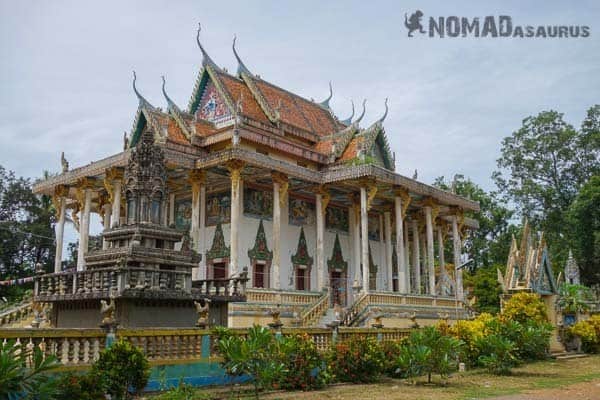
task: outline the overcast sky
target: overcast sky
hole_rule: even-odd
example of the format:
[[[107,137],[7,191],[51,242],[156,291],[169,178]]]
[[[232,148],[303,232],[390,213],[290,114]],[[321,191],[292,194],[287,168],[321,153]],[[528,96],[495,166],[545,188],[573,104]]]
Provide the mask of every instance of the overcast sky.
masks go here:
[[[334,86],[333,109],[340,118],[348,117],[351,101],[368,100],[365,125],[382,115],[384,98],[389,97],[390,113],[384,125],[401,174],[411,176],[416,168],[420,180],[429,183],[438,175],[464,174],[487,189],[494,188],[490,176],[494,169],[501,139],[520,127],[522,119],[546,109],[560,110],[572,124],[579,126],[587,108],[600,101],[600,1],[438,1],[223,1],[0,1],[0,164],[22,176],[37,177],[45,170],[59,171],[61,150],[65,152],[72,168],[121,151],[123,131],[130,131],[138,102],[131,88],[131,69],[137,70],[139,90],[156,106],[166,106],[160,90],[160,75],[166,75],[168,93],[181,107],[186,109],[202,59],[194,39],[197,22],[203,23],[202,41],[215,62],[233,72],[237,66],[230,47],[234,33],[238,37],[237,49],[249,69],[264,79],[306,97],[321,100],[327,96],[329,79]],[[428,16],[482,17],[501,14],[513,16],[513,24],[550,25],[590,25],[591,37],[574,39],[434,38],[417,35],[408,39],[403,16],[419,8]]]

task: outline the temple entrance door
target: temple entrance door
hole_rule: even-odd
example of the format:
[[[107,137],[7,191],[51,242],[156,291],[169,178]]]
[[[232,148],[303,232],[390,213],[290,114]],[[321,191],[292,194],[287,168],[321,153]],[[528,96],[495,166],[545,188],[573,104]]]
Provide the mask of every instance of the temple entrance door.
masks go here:
[[[392,282],[392,289],[394,292],[398,292],[399,290],[398,279],[397,277],[393,277]]]
[[[253,286],[256,288],[265,288],[266,286],[265,284],[267,280],[265,279],[266,265],[262,263],[255,263],[254,268],[254,273]]]
[[[330,275],[330,284],[331,302],[331,306],[338,304],[343,307],[346,305],[346,290],[345,273],[338,271],[332,271]]]
[[[226,274],[226,265],[223,261],[219,263],[214,263],[213,266],[213,279],[224,279],[227,277]]]
[[[300,265],[295,268],[295,289],[302,291],[310,289],[310,270],[304,265]]]

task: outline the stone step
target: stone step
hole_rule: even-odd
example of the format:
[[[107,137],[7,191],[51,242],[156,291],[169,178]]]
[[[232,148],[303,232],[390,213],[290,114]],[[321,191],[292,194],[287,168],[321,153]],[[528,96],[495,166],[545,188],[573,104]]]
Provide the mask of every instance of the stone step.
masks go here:
[[[567,360],[572,359],[583,358],[588,357],[588,354],[582,353],[567,353],[569,354],[565,354],[556,356],[554,357],[558,360]]]

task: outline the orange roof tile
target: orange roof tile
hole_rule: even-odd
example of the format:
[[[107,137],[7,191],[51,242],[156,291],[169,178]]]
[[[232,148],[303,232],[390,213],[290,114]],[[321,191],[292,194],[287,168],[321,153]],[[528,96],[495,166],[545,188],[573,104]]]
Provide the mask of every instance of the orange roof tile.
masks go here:
[[[233,102],[237,104],[241,96],[242,100],[241,104],[242,108],[242,113],[247,116],[258,121],[266,123],[270,123],[267,117],[247,86],[243,81],[228,74],[217,72],[218,76],[231,97]]]
[[[345,161],[353,159],[357,156],[358,152],[358,145],[359,143],[362,139],[362,137],[354,137],[350,142],[339,159],[339,161]]]

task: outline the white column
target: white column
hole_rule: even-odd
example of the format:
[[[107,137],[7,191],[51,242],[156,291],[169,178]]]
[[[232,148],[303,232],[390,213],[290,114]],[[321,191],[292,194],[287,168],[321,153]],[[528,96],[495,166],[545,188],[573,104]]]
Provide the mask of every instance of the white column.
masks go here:
[[[273,247],[272,270],[272,288],[276,289],[280,289],[281,285],[280,278],[281,240],[281,212],[280,189],[281,187],[279,182],[273,181]]]
[[[414,290],[416,294],[421,294],[421,272],[420,255],[419,234],[418,223],[416,219],[412,219],[411,224],[412,224],[413,242],[413,260],[414,274],[415,290]]]
[[[410,249],[409,240],[409,229],[408,222],[404,222],[403,226],[404,230],[404,262],[405,276],[406,288],[405,293],[411,293],[411,288],[412,284],[411,277]]]
[[[205,172],[202,170],[192,170],[189,174],[189,181],[191,185],[192,197],[192,210],[190,232],[190,237],[193,249],[198,252],[200,244],[200,223],[201,195],[201,189],[205,183]],[[200,268],[196,267],[192,269],[192,279],[194,280],[198,279],[199,269]]]
[[[362,278],[361,273],[361,250],[360,227],[360,205],[356,205],[351,208],[353,219],[351,223],[350,229],[352,230],[353,240],[353,251],[354,273],[354,279],[353,286],[356,284],[360,286]]]
[[[113,203],[112,201],[111,224],[111,229],[120,225],[120,218],[121,196],[122,184],[121,180],[114,180],[113,183],[113,191],[112,195]]]
[[[430,206],[425,206],[424,208],[426,224],[426,231],[427,253],[427,263],[429,286],[429,295],[435,295],[435,273],[434,258],[435,256],[434,251],[433,232],[432,209]]]
[[[464,301],[464,294],[462,276],[462,269],[459,269],[461,261],[460,262],[461,252],[461,240],[460,235],[458,229],[458,220],[457,216],[453,216],[452,219],[453,246],[453,254],[455,270],[456,292],[456,296],[459,301]]]
[[[392,245],[392,239],[391,216],[391,211],[384,211],[385,239],[385,250],[387,270],[387,285],[386,289],[393,292],[393,271],[392,258],[393,254]]]
[[[103,230],[105,230],[110,229],[111,223],[111,219],[112,205],[109,203],[105,203],[107,204],[102,205],[103,211]],[[103,238],[103,242],[102,245],[104,250],[108,248],[108,242],[107,240]]]
[[[421,280],[424,286],[423,291],[426,295],[429,291],[428,279],[429,271],[427,267],[427,250],[426,237],[425,239],[426,234],[419,234],[419,247],[421,252],[420,256],[421,262],[421,270],[422,276]]]
[[[369,292],[369,264],[368,241],[368,226],[367,193],[365,187],[361,187],[360,192],[360,203],[361,239],[361,252],[362,274],[362,283],[364,292]]]
[[[317,269],[316,290],[325,290],[327,279],[325,275],[324,248],[324,214],[325,210],[323,208],[323,195],[317,192],[316,197],[316,267]]]
[[[444,248],[444,242],[442,229],[441,225],[437,230],[438,253],[438,256],[440,268],[440,276],[445,275],[446,275],[445,261]]]
[[[84,256],[88,253],[89,233],[89,228],[91,205],[92,190],[88,188],[84,189],[84,203],[82,215],[80,224],[79,237],[78,255],[77,264],[77,271],[81,271],[85,270],[85,261]]]
[[[176,223],[175,218],[175,206],[176,196],[174,193],[170,193],[169,196],[169,213],[168,226],[173,225]]]
[[[62,252],[63,248],[64,226],[65,222],[66,202],[66,198],[61,196],[59,198],[59,209],[58,222],[56,226],[56,238],[55,261],[55,265],[54,272],[56,273],[61,272],[62,268]]]
[[[231,185],[231,207],[230,240],[230,266],[229,275],[238,274],[239,263],[238,244],[239,235],[238,237],[240,211],[241,187],[240,181],[241,179],[241,173],[243,166],[240,162],[232,161],[228,167],[230,173]]]
[[[197,273],[194,279],[199,279],[201,280],[206,279],[206,228],[206,185],[202,184],[200,188],[200,204],[198,241],[198,245],[197,250],[201,257],[200,265]]]
[[[395,196],[395,210],[396,232],[396,242],[397,264],[397,270],[398,288],[399,292],[404,294],[408,292],[407,288],[410,283],[406,284],[409,279],[409,274],[407,274],[405,259],[403,222],[402,207],[402,198],[399,196]]]

